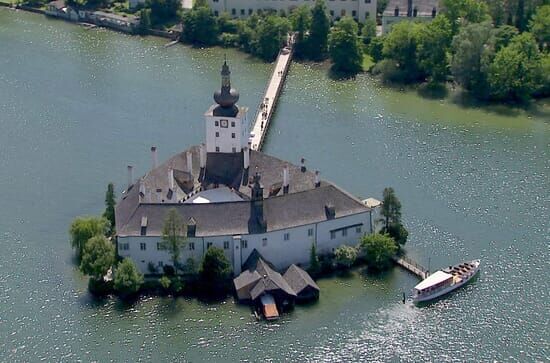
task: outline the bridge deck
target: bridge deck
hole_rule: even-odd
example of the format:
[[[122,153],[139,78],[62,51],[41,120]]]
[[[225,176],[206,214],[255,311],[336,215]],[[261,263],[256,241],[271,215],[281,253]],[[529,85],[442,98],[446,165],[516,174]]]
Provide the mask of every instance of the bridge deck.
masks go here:
[[[278,98],[282,90],[292,58],[293,53],[292,46],[282,49],[276,60],[274,69],[269,82],[267,86],[263,97],[260,103],[251,132],[251,148],[254,150],[261,150],[268,130],[273,113],[277,104]]]

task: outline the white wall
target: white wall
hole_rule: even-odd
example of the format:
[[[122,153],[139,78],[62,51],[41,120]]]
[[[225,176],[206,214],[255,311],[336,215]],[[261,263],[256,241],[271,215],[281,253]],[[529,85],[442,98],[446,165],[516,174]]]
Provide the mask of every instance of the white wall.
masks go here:
[[[208,0],[209,4],[215,13],[219,14],[226,12],[235,17],[245,18],[249,16],[250,9],[254,13],[260,10],[267,10],[272,9],[277,11],[284,10],[288,14],[290,10],[304,4],[312,6],[315,4],[315,0]],[[359,22],[364,22],[367,15],[374,20],[376,16],[376,0],[326,0],[325,2],[333,20],[339,19],[342,15],[343,9],[346,16],[352,16],[355,10],[355,17]]]
[[[277,269],[282,270],[294,263],[306,266],[309,262],[310,251],[312,243],[316,243],[318,254],[330,253],[336,248],[343,244],[355,246],[363,235],[371,232],[370,212],[363,213],[288,229],[268,232],[264,234],[242,235],[240,240],[230,236],[224,236],[189,238],[181,253],[181,262],[185,263],[188,258],[192,257],[198,265],[202,259],[209,243],[223,250],[225,255],[232,264],[236,274],[240,273],[240,266],[246,261],[253,249],[257,249],[267,260],[274,264]],[[171,256],[166,250],[157,250],[157,242],[161,242],[161,237],[142,236],[118,237],[118,252],[121,257],[131,257],[143,274],[149,273],[147,264],[151,262],[158,266],[160,261],[165,265],[172,265]],[[335,238],[331,238],[331,231],[337,229],[362,223],[360,234],[356,232],[356,227],[348,228],[346,237],[340,229],[335,234]],[[129,243],[129,250],[120,249],[124,243]],[[146,243],[146,251],[140,250],[140,243]],[[195,244],[195,250],[189,250],[190,242]],[[313,236],[308,236],[309,228],[313,229]],[[242,240],[246,241],[246,247],[241,249]],[[289,240],[284,240],[285,233],[289,233]],[[224,241],[228,241],[228,248],[224,248]],[[264,246],[263,238],[267,238],[267,242]]]
[[[232,153],[234,147],[236,152],[240,152],[244,146],[248,146],[249,130],[247,116],[247,111],[242,114],[239,114],[237,118],[225,117],[206,116],[206,142],[207,152],[213,152]],[[227,120],[228,127],[221,127],[222,120]],[[231,127],[233,121],[236,126]],[[235,134],[235,138],[231,138],[233,133]],[[218,132],[219,136],[217,138],[215,133]],[[220,151],[215,151],[217,146]],[[216,126],[216,121],[218,122],[218,126]]]

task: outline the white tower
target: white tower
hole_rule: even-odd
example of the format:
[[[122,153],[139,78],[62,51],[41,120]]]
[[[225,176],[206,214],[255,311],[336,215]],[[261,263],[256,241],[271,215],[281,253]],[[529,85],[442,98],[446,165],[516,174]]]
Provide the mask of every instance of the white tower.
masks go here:
[[[239,107],[236,103],[239,98],[239,94],[235,89],[231,88],[230,75],[230,71],[226,61],[225,61],[222,67],[221,75],[222,79],[221,89],[213,94],[215,102],[205,114],[206,126],[206,148],[208,153],[240,153],[244,148],[248,146],[249,132],[249,128],[247,116],[248,108],[244,107]]]

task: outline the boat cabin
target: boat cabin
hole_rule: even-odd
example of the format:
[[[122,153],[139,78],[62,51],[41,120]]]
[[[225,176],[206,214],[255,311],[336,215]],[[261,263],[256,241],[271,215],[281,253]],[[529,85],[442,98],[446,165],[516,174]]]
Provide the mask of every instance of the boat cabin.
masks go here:
[[[453,275],[442,271],[438,271],[428,277],[414,287],[413,291],[415,296],[425,296],[430,295],[436,292],[446,288],[452,285],[453,281]]]

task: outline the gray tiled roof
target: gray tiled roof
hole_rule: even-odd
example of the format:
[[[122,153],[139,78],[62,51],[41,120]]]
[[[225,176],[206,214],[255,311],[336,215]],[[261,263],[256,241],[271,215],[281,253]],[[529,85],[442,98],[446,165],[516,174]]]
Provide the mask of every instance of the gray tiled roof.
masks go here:
[[[277,290],[281,290],[287,294],[295,297],[296,293],[291,287],[285,279],[279,273],[275,271],[261,258],[259,258],[255,269],[259,274],[262,278],[253,288],[250,293],[252,300],[254,300],[260,296],[264,293],[268,293]]]
[[[294,264],[292,264],[287,270],[283,276],[293,290],[299,295],[305,288],[310,287],[318,291],[320,290],[317,284],[316,284],[308,273]]]
[[[164,219],[168,210],[174,206],[186,222],[192,217],[196,222],[196,237],[210,236],[248,234],[256,230],[249,222],[255,220],[255,214],[250,201],[251,189],[247,182],[239,182],[236,191],[244,201],[201,204],[163,203],[159,199],[140,201],[140,190],[154,191],[161,190],[158,194],[162,199],[167,195],[169,187],[169,170],[174,169],[175,179],[187,172],[186,152],[174,156],[136,182],[130,190],[125,193],[116,208],[116,225],[119,236],[140,235],[142,216],[148,217],[147,235],[160,235]],[[337,218],[370,210],[356,198],[328,182],[323,182],[316,188],[314,184],[315,174],[309,171],[302,172],[299,167],[257,151],[251,151],[249,172],[259,172],[264,189],[263,213],[267,231],[277,230],[320,222],[328,219],[325,207],[329,205],[334,206],[335,218]],[[240,165],[242,154],[228,157],[239,160],[226,161],[226,155],[208,154],[206,172],[201,171],[199,164],[199,147],[189,148],[192,154],[193,171],[191,184],[200,185],[201,180],[203,188],[213,188],[212,181],[217,178],[223,179],[223,174],[230,175],[228,182],[233,186],[236,174],[244,174]],[[282,194],[282,189],[277,195],[269,197],[269,186],[282,182],[282,171],[284,166],[289,166],[290,182],[289,194]],[[178,181],[175,185],[174,195],[186,196]],[[221,173],[215,171],[220,169],[225,170]]]

